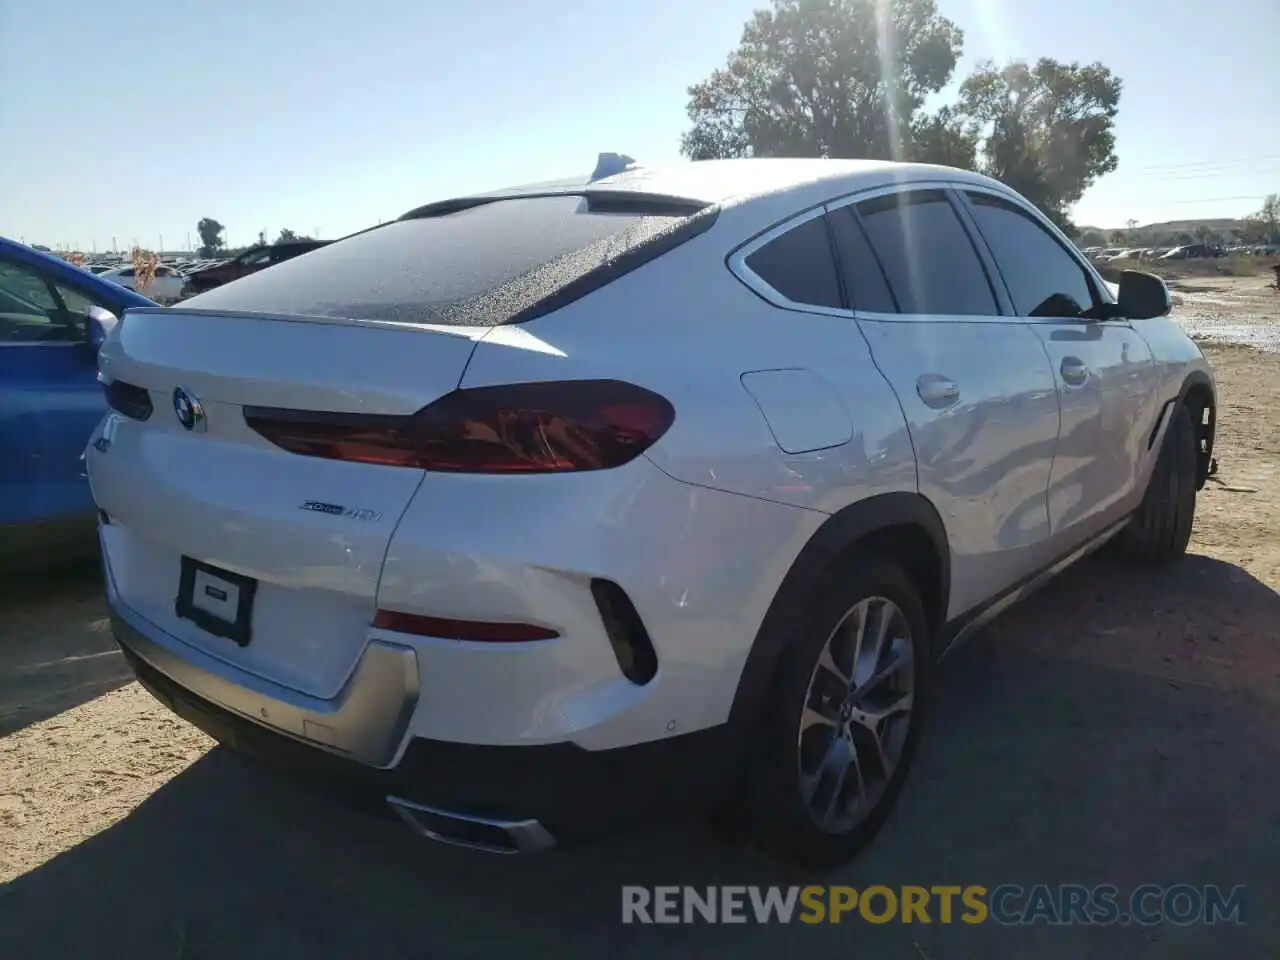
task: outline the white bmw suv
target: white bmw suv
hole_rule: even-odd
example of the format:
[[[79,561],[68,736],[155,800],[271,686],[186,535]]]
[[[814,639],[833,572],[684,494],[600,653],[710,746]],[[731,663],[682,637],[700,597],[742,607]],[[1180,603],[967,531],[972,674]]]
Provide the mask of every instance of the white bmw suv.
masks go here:
[[[112,409],[87,448],[115,633],[143,683],[163,702],[231,747],[374,802],[433,838],[499,851],[534,850],[594,836],[659,810],[734,801],[754,842],[774,855],[818,867],[842,861],[875,835],[901,788],[918,741],[934,662],[969,631],[1108,539],[1137,561],[1171,561],[1184,552],[1214,443],[1215,389],[1206,359],[1172,320],[1161,280],[1126,272],[1115,295],[1052,223],[1006,186],[974,174],[936,166],[836,160],[733,160],[648,169],[437,203],[167,309],[131,309],[100,349],[101,378]]]

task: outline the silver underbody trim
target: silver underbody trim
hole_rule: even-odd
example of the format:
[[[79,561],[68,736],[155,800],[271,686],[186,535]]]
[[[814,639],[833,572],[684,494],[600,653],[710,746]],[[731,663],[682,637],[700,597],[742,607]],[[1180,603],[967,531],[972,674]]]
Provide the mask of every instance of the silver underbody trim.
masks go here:
[[[1035,592],[1068,567],[1099,549],[1125,528],[1131,520],[1125,517],[1042,571],[1026,583],[1013,590],[986,609],[963,627],[950,642],[944,650],[941,657],[949,656],[964,642],[1006,610]]]
[[[377,640],[371,641],[341,691],[331,699],[311,697],[240,670],[199,651],[147,621],[120,601],[109,579],[109,602],[119,642],[178,686],[249,721],[312,746],[380,769],[391,765],[420,694],[416,654],[411,649]]]

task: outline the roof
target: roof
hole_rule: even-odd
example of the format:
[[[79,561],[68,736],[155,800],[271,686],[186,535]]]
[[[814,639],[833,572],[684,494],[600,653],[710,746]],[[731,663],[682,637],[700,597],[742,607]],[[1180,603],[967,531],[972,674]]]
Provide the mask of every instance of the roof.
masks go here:
[[[691,161],[660,167],[631,166],[620,173],[595,179],[587,175],[560,180],[522,185],[424,205],[403,217],[460,209],[476,201],[548,194],[637,193],[725,206],[753,197],[793,191],[828,180],[864,178],[868,187],[903,179],[926,179],[940,175],[992,185],[996,182],[979,174],[943,166],[882,160],[799,158],[743,158]]]
[[[657,168],[636,167],[614,176],[596,181],[592,186],[600,189],[627,190],[683,197],[711,203],[725,204],[748,197],[785,191],[818,183],[825,180],[861,177],[880,179],[942,171],[953,173],[952,169],[923,164],[908,164],[880,160],[798,158],[744,158],[694,161]]]

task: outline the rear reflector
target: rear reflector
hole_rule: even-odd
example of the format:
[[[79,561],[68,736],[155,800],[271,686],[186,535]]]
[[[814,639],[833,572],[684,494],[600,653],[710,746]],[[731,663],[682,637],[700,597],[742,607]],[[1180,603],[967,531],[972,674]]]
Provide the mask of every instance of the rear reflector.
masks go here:
[[[676,414],[667,399],[641,387],[612,379],[525,383],[455,390],[410,416],[389,416],[246,407],[243,414],[249,427],[275,445],[301,455],[376,464],[411,467],[438,472],[516,474],[568,472],[606,469],[623,465],[643,453],[670,428]]]
[[[484,642],[526,642],[553,639],[559,636],[557,631],[531,624],[512,622],[487,622],[442,618],[388,610],[378,610],[372,623],[375,628],[442,639]]]

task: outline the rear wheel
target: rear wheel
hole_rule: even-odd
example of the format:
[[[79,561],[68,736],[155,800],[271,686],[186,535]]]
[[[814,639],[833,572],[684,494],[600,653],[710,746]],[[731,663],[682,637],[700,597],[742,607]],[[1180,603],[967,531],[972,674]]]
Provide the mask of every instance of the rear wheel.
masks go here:
[[[1143,500],[1129,523],[1117,538],[1117,547],[1122,555],[1134,561],[1150,564],[1168,563],[1185,554],[1194,521],[1197,487],[1197,442],[1190,410],[1180,403],[1174,411]]]
[[[928,628],[918,591],[899,567],[872,557],[859,557],[847,566],[824,587],[783,658],[774,685],[771,706],[749,764],[746,805],[747,826],[752,840],[770,856],[816,868],[830,867],[848,859],[875,837],[897,798],[918,742],[924,694],[930,673]]]

